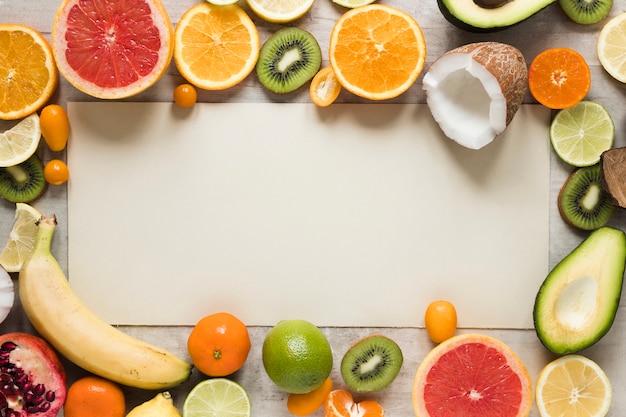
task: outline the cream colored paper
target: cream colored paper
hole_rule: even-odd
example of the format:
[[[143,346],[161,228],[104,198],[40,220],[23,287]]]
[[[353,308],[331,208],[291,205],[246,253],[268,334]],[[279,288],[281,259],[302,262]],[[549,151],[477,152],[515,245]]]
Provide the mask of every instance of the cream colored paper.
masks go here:
[[[533,299],[548,270],[549,148],[547,137],[549,111],[541,106],[524,105],[505,134],[480,151],[466,150],[443,136],[425,105],[365,104],[334,105],[321,110],[310,104],[198,104],[189,112],[169,103],[68,103],[72,129],[67,159],[71,172],[68,202],[68,264],[70,283],[85,303],[106,320],[115,324],[190,325],[211,312],[230,311],[250,325],[272,325],[284,318],[304,318],[322,326],[422,326],[424,309],[433,299],[446,298],[456,303],[461,327],[531,328]]]

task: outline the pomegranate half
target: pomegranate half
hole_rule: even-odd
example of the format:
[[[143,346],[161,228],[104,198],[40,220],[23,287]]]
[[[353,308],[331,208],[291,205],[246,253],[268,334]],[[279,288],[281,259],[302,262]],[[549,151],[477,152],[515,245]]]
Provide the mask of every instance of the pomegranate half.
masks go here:
[[[58,356],[49,344],[39,337],[30,334],[17,332],[0,335],[0,415],[8,417],[34,416],[43,417],[56,417],[65,402],[66,394],[66,372]]]

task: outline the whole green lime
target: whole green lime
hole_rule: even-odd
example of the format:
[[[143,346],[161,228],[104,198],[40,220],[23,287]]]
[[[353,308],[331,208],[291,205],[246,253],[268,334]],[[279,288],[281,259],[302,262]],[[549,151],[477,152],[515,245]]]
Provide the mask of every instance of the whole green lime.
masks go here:
[[[332,350],[326,337],[318,327],[305,320],[283,320],[276,324],[267,334],[263,343],[262,356],[264,367],[269,377],[278,387],[287,392],[300,394],[309,392],[317,388],[329,377],[333,364]]]

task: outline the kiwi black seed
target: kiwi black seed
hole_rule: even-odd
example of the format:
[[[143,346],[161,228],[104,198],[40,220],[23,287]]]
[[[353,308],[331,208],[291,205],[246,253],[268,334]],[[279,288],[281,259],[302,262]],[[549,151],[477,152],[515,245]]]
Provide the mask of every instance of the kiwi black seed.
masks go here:
[[[570,174],[561,189],[558,196],[558,206],[561,216],[565,222],[574,227],[584,231],[594,230],[605,225],[612,217],[617,208],[612,204],[610,195],[603,188],[601,169],[599,163],[588,167],[579,168]]]
[[[559,0],[559,4],[567,16],[573,21],[580,24],[595,24],[608,16],[613,4],[613,0]]]
[[[343,357],[340,369],[343,380],[350,389],[357,392],[364,393],[379,391],[385,388],[393,382],[401,368],[403,361],[403,355],[399,346],[391,339],[383,335],[375,334],[363,338],[350,347]]]
[[[38,155],[34,154],[23,162],[14,166],[8,167],[0,168],[0,197],[14,203],[28,203],[38,198],[44,191],[47,184],[45,180],[43,165]]]
[[[318,42],[310,32],[296,27],[287,27],[279,30],[270,36],[263,44],[256,66],[256,71],[260,83],[270,91],[282,94],[291,92],[297,89],[313,78],[321,66],[321,52]]]

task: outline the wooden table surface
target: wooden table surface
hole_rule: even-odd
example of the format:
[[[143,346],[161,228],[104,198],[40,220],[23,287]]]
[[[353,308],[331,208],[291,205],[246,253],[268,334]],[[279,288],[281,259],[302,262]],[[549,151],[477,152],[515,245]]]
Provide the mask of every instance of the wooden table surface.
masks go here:
[[[598,34],[604,22],[589,26],[581,26],[569,21],[557,4],[553,4],[520,24],[497,33],[473,34],[455,28],[445,20],[438,9],[436,0],[378,0],[383,3],[403,9],[415,17],[424,31],[428,53],[424,73],[438,56],[455,47],[469,42],[489,40],[509,43],[521,49],[528,63],[541,51],[549,47],[571,47],[582,53],[590,65],[592,74],[592,86],[587,98],[602,103],[612,114],[617,130],[615,146],[626,146],[626,109],[624,105],[625,86],[609,77],[599,64],[595,51]],[[405,361],[398,378],[385,391],[367,396],[380,400],[389,417],[406,417],[414,415],[411,403],[411,388],[415,371],[422,358],[433,346],[422,327],[409,328],[322,328],[334,349],[335,364],[332,374],[336,386],[342,386],[338,365],[347,347],[357,339],[373,332],[380,332],[396,340],[403,350]],[[277,417],[290,415],[286,409],[286,394],[277,389],[266,376],[261,361],[261,346],[267,327],[251,327],[252,347],[248,361],[242,370],[232,376],[250,392],[254,417]],[[610,416],[618,416],[626,407],[626,311],[622,300],[613,328],[600,342],[580,353],[600,363],[612,382],[614,395]],[[552,267],[579,243],[586,234],[573,231],[562,223],[556,208],[556,195],[566,177],[572,169],[561,162],[553,154],[551,160],[550,263]],[[29,25],[42,32],[49,40],[54,14],[60,2],[56,0],[0,0],[0,23],[19,23]],[[525,363],[534,381],[542,367],[554,357],[540,344],[533,330],[481,329],[462,329],[458,332],[480,332],[500,338],[514,349]],[[284,96],[269,94],[251,74],[241,85],[219,92],[199,91],[199,102],[309,102],[308,89],[303,89]],[[310,12],[292,24],[308,30],[318,38],[326,64],[329,37],[333,24],[344,10],[332,4],[330,0],[317,0]],[[161,345],[186,358],[186,341],[190,327],[122,327],[123,330],[143,339]],[[183,81],[173,63],[157,85],[128,101],[170,101],[174,87]],[[61,225],[67,223],[66,187],[49,187],[44,197],[33,204],[42,212],[55,213]],[[62,79],[53,100],[63,105],[69,101],[95,101]],[[7,320],[0,325],[0,332],[33,330],[17,304]],[[67,230],[60,226],[53,241],[54,253],[64,268],[67,264]],[[0,240],[7,236],[11,227],[15,206],[5,201],[0,201]],[[184,11],[201,0],[163,0],[174,25]],[[410,91],[389,102],[400,103],[425,103],[420,77]],[[203,377],[195,371],[190,381],[171,390],[180,409],[186,393]],[[129,408],[152,397],[155,393],[134,389],[126,389]],[[268,24],[250,13],[259,28],[262,41],[284,25]],[[609,225],[626,230],[626,219],[621,209]],[[626,12],[626,0],[615,0],[611,16]],[[364,101],[344,91],[337,101],[347,103]],[[71,364],[66,363],[71,381],[85,373]],[[41,146],[40,153],[44,161],[58,156]],[[532,416],[538,416],[537,408],[533,405]],[[535,103],[528,94],[524,102]],[[239,3],[246,8],[244,0]],[[318,410],[317,417],[324,414]],[[366,396],[357,396],[358,401]]]

